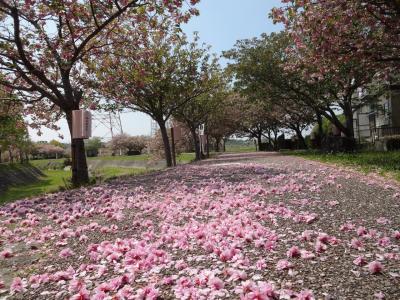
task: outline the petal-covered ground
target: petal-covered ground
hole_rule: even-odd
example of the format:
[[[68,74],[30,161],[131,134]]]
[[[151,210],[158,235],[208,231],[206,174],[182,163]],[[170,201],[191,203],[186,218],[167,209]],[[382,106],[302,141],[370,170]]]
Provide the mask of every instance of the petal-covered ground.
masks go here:
[[[297,158],[268,154],[247,154],[243,155],[224,155],[197,165],[188,165],[152,174],[114,181],[101,186],[60,193],[28,201],[20,201],[0,208],[0,296],[19,299],[281,299],[400,299],[400,187],[383,180]]]

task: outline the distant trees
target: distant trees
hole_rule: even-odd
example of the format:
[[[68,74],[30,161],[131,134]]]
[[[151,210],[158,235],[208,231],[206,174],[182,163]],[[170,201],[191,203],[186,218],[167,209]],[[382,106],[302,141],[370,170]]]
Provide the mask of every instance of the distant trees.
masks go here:
[[[99,154],[99,150],[104,146],[104,144],[101,139],[102,138],[97,137],[93,137],[85,141],[85,145],[87,156],[90,157],[96,156]]]
[[[321,65],[301,62],[302,48],[295,52],[296,45],[290,35],[286,33],[273,34],[269,35],[264,34],[259,38],[239,41],[233,49],[225,53],[226,57],[232,60],[228,70],[233,73],[235,87],[240,93],[252,101],[260,101],[275,112],[279,117],[280,126],[289,128],[295,132],[301,142],[305,145],[301,131],[316,120],[319,124],[324,116],[331,122],[347,137],[352,140],[354,136],[353,123],[353,114],[355,110],[364,105],[376,101],[376,95],[380,94],[380,89],[370,84],[374,77],[374,69],[359,65],[355,62],[337,62],[337,68],[335,73],[327,73],[323,76],[316,69]],[[366,91],[362,97],[354,97],[362,86]],[[338,117],[341,110],[347,122],[341,122]]]
[[[121,155],[123,153],[132,154],[141,154],[143,150],[147,147],[148,142],[148,138],[144,136],[130,136],[126,134],[122,134],[120,135],[114,136],[110,142],[109,143],[109,147],[115,152],[116,152]]]
[[[49,159],[55,158],[56,159],[61,158],[65,154],[65,150],[63,147],[59,146],[49,143],[35,143],[31,151],[31,154],[35,157],[37,157]]]
[[[0,91],[0,95],[3,97],[3,101],[0,100],[0,162],[2,162],[2,153],[7,152],[9,161],[13,163],[17,156],[21,162],[25,161],[31,144],[28,133],[27,127],[23,118],[22,111],[22,106],[12,98],[5,100],[6,94]]]
[[[188,129],[191,135],[191,136],[195,150],[196,160],[200,160],[201,158],[200,139],[198,130],[201,125],[206,125],[206,134],[209,123],[209,121],[213,113],[222,105],[223,97],[226,97],[227,82],[220,71],[216,69],[213,73],[210,74],[208,79],[203,82],[205,90],[207,91],[194,98],[176,110],[173,114],[174,120],[178,121]]]
[[[382,92],[381,88],[377,82],[385,84],[390,82],[391,73],[397,73],[400,67],[399,52],[400,39],[399,4],[395,1],[367,1],[355,0],[347,1],[343,0],[325,1],[282,1],[282,7],[273,10],[272,15],[276,22],[284,23],[285,33],[290,42],[285,49],[285,58],[284,66],[286,73],[297,74],[304,86],[311,86],[313,91],[318,91],[317,96],[314,92],[309,93],[311,101],[306,101],[315,107],[321,114],[335,125],[349,139],[354,139],[353,116],[354,112],[360,107],[375,101]],[[338,113],[344,115],[345,119],[344,124],[336,117]],[[358,93],[359,89],[363,89],[363,93]],[[307,93],[307,88],[301,91]]]
[[[192,42],[188,42],[186,38],[179,30],[173,29],[171,22],[166,19],[154,20],[157,25],[147,29],[146,47],[140,52],[135,46],[135,37],[127,33],[121,36],[113,36],[114,46],[103,50],[102,58],[99,64],[97,60],[90,62],[97,77],[92,79],[99,94],[105,98],[112,100],[111,107],[115,106],[140,111],[148,115],[158,123],[163,141],[165,158],[168,166],[172,166],[171,147],[167,130],[167,121],[178,111],[195,99],[210,92],[214,88],[213,75],[218,68],[217,61],[208,54],[209,48],[200,47],[197,43],[197,38]]]
[[[314,98],[314,94],[318,96],[316,86],[301,81],[298,74],[288,74],[285,70],[285,64],[286,59],[285,50],[289,42],[285,34],[272,34],[269,36],[264,34],[259,38],[238,41],[233,49],[224,53],[225,57],[231,60],[227,68],[233,79],[234,88],[238,94],[237,105],[241,105],[240,111],[242,116],[241,132],[261,143],[262,138],[266,138],[271,147],[276,148],[276,140],[281,129],[288,129],[294,132],[304,148],[306,145],[302,132],[315,120],[315,110],[306,103],[313,101],[319,104],[319,98]]]
[[[214,150],[218,152],[226,149],[220,147],[225,145],[225,141],[239,129],[241,117],[241,113],[238,109],[236,102],[235,94],[230,90],[226,88],[223,93],[219,94],[219,103],[217,107],[208,115],[207,121],[205,125],[205,132],[209,138],[209,141],[214,143]]]

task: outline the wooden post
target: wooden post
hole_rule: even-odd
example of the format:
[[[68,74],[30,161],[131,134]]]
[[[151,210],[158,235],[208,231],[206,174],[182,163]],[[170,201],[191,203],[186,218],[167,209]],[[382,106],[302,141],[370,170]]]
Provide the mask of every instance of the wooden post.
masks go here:
[[[171,151],[172,149],[172,154],[173,166],[176,166],[176,156],[175,145],[174,134],[174,130],[171,126],[171,137],[172,147]]]
[[[207,133],[206,138],[206,143],[207,157],[208,159],[210,156],[209,141],[209,136]]]

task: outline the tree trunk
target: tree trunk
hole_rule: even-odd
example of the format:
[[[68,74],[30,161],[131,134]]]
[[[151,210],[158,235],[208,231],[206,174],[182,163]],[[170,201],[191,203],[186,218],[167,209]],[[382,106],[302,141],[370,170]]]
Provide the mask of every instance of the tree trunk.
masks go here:
[[[258,151],[261,151],[262,138],[262,134],[258,133],[260,134],[257,134]]]
[[[190,130],[194,144],[195,150],[195,160],[197,161],[201,160],[201,153],[199,141],[198,136],[196,133],[196,129],[195,128],[191,128]]]
[[[14,162],[14,159],[13,154],[11,148],[8,149],[9,155],[9,162],[12,163]]]
[[[275,147],[274,146],[271,135],[271,131],[269,128],[267,132],[269,147],[270,147],[269,151],[273,148],[271,147]]]
[[[333,111],[331,112],[325,112],[323,113],[326,118],[334,125],[347,137],[352,137],[354,136],[354,132],[350,132],[346,126],[347,125],[343,125]],[[343,110],[346,118],[346,124],[347,122],[347,118],[345,110]],[[351,113],[351,120],[353,119]],[[353,127],[351,124],[351,128]]]
[[[278,136],[278,131],[274,130],[273,132],[274,134],[274,150],[278,150],[278,142],[277,144]]]
[[[295,132],[300,142],[304,149],[308,149],[308,147],[304,138],[302,134],[302,132],[298,127],[297,129],[296,127]]]
[[[206,138],[206,146],[207,158],[211,157],[210,156],[210,152],[209,141],[209,136],[207,133]]]
[[[220,152],[220,143],[221,139],[219,138],[215,138],[215,150],[216,152]]]
[[[167,165],[167,167],[172,167],[172,159],[171,148],[167,130],[165,125],[165,121],[157,121],[158,125],[159,125],[161,134],[162,136],[164,147],[164,152]]]
[[[227,139],[223,138],[223,152],[226,152],[226,140]]]
[[[72,132],[73,128],[72,119],[72,110],[66,112],[68,124],[71,136],[71,151],[72,173],[72,184],[76,187],[89,183],[89,177],[87,165],[85,147],[83,139],[72,139]]]
[[[349,138],[354,138],[354,131],[353,116],[353,112],[351,106],[351,104],[347,104],[343,112],[345,117],[346,132],[345,130],[344,134]]]
[[[19,150],[19,156],[21,165],[22,164],[24,163],[24,159],[22,150]]]
[[[323,139],[324,138],[323,125],[323,120],[321,115],[318,111],[316,114],[317,119],[318,129],[317,144],[318,148],[321,148]]]
[[[0,163],[2,163],[2,152],[0,148]]]

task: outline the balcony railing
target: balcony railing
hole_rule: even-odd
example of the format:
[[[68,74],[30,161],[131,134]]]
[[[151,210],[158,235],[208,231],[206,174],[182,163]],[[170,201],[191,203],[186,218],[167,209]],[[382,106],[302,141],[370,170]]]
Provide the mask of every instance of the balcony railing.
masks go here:
[[[373,131],[373,135],[376,141],[377,140],[378,140],[385,137],[394,136],[400,136],[400,127],[381,127],[379,128],[375,128]]]

